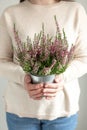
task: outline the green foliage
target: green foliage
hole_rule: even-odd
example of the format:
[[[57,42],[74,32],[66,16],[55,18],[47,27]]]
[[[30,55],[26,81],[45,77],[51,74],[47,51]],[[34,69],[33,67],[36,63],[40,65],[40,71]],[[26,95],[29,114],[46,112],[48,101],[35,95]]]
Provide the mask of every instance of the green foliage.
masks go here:
[[[22,66],[24,71],[26,72],[30,72],[32,69],[30,65],[30,62],[26,61],[22,64],[24,65]]]
[[[58,74],[63,73],[66,69],[70,61],[73,59],[74,55],[74,51],[75,47],[74,48],[73,44],[69,52],[68,47],[68,43],[66,35],[64,29],[62,30],[62,34],[61,32],[57,21],[57,19],[55,15],[54,18],[56,26],[56,33],[54,37],[49,34],[45,34],[44,22],[43,24],[42,22],[42,29],[37,35],[35,32],[34,36],[33,41],[27,36],[26,42],[22,42],[19,36],[18,31],[16,31],[16,27],[14,23],[14,34],[15,40],[17,44],[17,49],[14,49],[14,50],[16,53],[18,61],[22,67],[25,72],[27,72],[31,73],[35,75],[43,75]]]

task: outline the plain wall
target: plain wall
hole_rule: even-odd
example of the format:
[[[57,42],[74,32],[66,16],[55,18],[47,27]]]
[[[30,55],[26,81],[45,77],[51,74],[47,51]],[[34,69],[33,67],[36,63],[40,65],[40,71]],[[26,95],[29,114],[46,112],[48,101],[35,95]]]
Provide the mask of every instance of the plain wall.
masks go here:
[[[87,112],[86,114],[87,106],[87,102],[86,104],[87,100],[86,102],[87,94],[87,75],[85,75],[79,79],[81,91],[80,100],[80,107],[79,116],[79,120],[77,130],[87,130]],[[3,94],[5,90],[7,82],[5,79],[0,78],[0,130],[7,130],[6,122],[5,111],[4,103]],[[10,5],[14,4],[18,2],[18,0],[0,0],[0,16],[1,14],[5,8],[9,6]],[[87,10],[87,1],[85,0],[76,0],[81,3],[82,3],[86,10]]]

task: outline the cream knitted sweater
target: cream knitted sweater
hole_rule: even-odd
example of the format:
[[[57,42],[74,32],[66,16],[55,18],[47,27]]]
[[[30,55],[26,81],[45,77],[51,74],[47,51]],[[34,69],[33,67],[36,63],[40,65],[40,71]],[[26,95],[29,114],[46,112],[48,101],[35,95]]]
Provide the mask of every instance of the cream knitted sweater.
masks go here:
[[[16,5],[14,5],[6,9],[5,10],[2,15],[0,19],[0,76],[4,77],[8,80],[8,84],[4,95],[5,103],[6,107],[5,107],[7,112],[15,113],[21,117],[32,117],[40,119],[47,119],[51,120],[60,117],[69,116],[76,113],[79,109],[79,103],[78,105],[79,100],[80,90],[78,82],[78,78],[85,74],[87,71],[87,16],[83,6],[76,2],[69,2],[61,1],[56,4],[46,5],[39,5],[33,4],[26,0],[26,1]],[[20,38],[25,42],[26,38],[28,34],[33,40],[34,33],[38,33],[41,29],[42,23],[43,21],[45,25],[45,32],[51,34],[49,35],[54,35],[56,30],[55,29],[54,15],[56,15],[59,24],[62,30],[62,28],[64,28],[66,33],[69,44],[70,46],[72,43],[76,45],[75,54],[75,58],[70,64],[66,71],[63,73],[64,79],[64,89],[58,93],[56,97],[55,98],[51,100],[47,100],[43,98],[40,100],[34,100],[30,98],[26,90],[25,91],[24,80],[25,73],[22,69],[17,62],[15,58],[15,53],[12,48],[12,44],[16,47],[16,43],[14,38],[13,27],[15,22],[16,26],[16,27],[19,32]]]

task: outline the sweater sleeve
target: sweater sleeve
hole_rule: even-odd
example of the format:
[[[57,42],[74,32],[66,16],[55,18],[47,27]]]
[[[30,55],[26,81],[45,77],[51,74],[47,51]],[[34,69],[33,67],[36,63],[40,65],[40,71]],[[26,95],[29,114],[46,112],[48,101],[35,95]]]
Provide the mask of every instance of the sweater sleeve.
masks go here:
[[[63,74],[65,83],[66,82],[68,82],[75,79],[80,77],[87,73],[87,15],[85,10],[84,7],[80,6],[78,10],[78,14],[77,21],[76,21],[78,25],[78,35],[75,43],[76,47],[75,52],[75,57],[74,59],[69,65],[65,72]]]
[[[2,15],[0,18],[0,76],[8,80],[19,84],[24,85],[24,79],[25,73],[21,67],[21,66],[18,65],[13,62],[13,55],[12,42],[11,38],[8,32],[7,24],[6,23],[4,11]]]

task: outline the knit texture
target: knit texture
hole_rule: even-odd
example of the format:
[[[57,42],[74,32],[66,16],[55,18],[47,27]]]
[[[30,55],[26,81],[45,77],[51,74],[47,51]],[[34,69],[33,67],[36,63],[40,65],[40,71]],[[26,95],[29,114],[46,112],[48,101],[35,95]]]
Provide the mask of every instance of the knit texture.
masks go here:
[[[8,79],[8,84],[4,95],[5,103],[5,108],[7,112],[15,113],[21,117],[29,117],[41,119],[48,119],[50,120],[55,119],[59,117],[69,116],[75,114],[79,109],[79,102],[80,88],[78,82],[78,78],[84,75],[87,71],[87,17],[86,12],[83,6],[80,4],[76,2],[71,2],[61,1],[55,4],[45,5],[39,5],[33,4],[26,0],[27,1],[12,6],[5,9],[0,19],[0,76],[4,77],[4,78]],[[16,46],[13,29],[14,27],[14,22],[19,33],[19,35],[22,41],[26,41],[27,36],[29,36],[33,41],[34,34],[40,32],[42,26],[42,22],[44,22],[45,28],[45,33],[49,33],[52,37],[53,36],[55,35],[56,29],[54,19],[54,15],[56,15],[60,28],[60,29],[64,28],[66,33],[67,39],[70,47],[72,44],[76,45],[75,53],[75,57],[73,61],[71,62],[66,70],[63,74],[64,80],[64,89],[58,92],[57,96],[53,99],[51,100],[47,100],[44,98],[38,101],[39,100],[34,100],[30,98],[25,88],[24,83],[24,79],[25,73],[21,67],[16,60],[15,55],[15,51],[13,51],[12,46]]]

